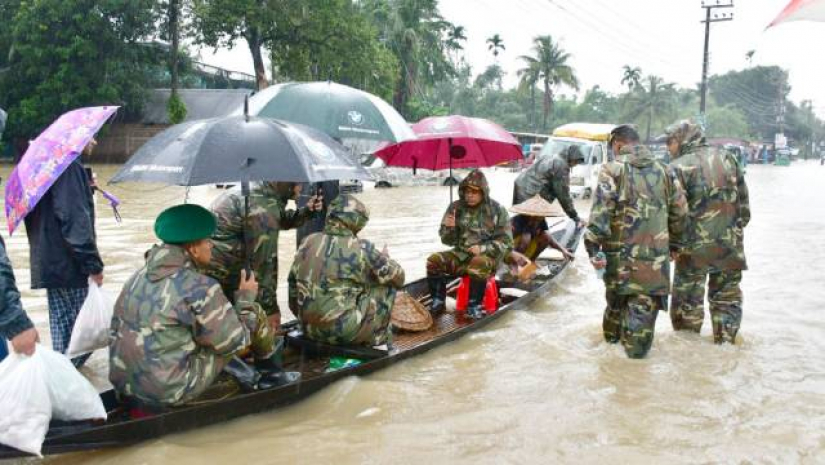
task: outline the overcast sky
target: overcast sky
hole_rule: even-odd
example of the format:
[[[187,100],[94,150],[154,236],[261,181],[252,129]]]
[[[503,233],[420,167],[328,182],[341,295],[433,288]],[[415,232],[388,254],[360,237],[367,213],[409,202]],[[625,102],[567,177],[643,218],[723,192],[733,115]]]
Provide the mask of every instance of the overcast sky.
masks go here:
[[[522,65],[518,56],[531,53],[532,37],[550,33],[572,56],[571,62],[584,90],[596,84],[611,92],[621,91],[622,65],[639,66],[645,74],[654,74],[684,87],[694,87],[701,79],[704,25],[699,22],[705,18],[701,0],[440,0],[440,11],[447,20],[466,27],[465,56],[476,74],[494,61],[485,40],[497,32],[502,36],[506,49],[499,57],[500,64],[507,73],[506,86],[516,83],[516,72]],[[766,25],[782,10],[789,0],[737,0],[733,8],[718,9],[714,12],[734,14],[734,21],[714,23],[711,27],[710,74],[749,67],[745,53],[754,49],[753,65],[777,65],[790,71],[793,101],[812,99],[819,115],[825,117],[825,54],[820,51],[825,41],[825,23],[790,22],[765,30]],[[204,50],[202,58],[209,63],[244,72],[252,73],[251,59],[244,43],[232,50],[223,50],[214,55]],[[751,99],[757,107],[773,105],[771,96],[755,95],[751,89],[741,88],[742,98]]]

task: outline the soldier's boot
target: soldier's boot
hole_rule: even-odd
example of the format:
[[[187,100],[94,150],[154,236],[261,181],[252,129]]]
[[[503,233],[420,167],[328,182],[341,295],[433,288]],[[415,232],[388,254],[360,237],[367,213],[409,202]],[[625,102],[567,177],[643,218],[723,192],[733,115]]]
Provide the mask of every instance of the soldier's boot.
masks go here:
[[[245,362],[237,356],[233,356],[222,370],[232,376],[238,383],[244,391],[255,391],[261,378],[261,374],[253,367]]]
[[[430,310],[430,312],[433,316],[446,310],[446,296],[447,292],[446,285],[447,278],[444,276],[435,275],[437,276],[428,276],[427,279],[429,289],[432,300]]]
[[[487,280],[482,280],[470,278],[469,292],[467,310],[467,316],[473,319],[482,319],[486,314],[483,308],[483,301],[487,284]]]
[[[257,384],[257,388],[262,390],[269,389],[299,381],[302,373],[287,371],[283,370],[282,354],[284,346],[284,339],[280,338],[276,343],[274,354],[268,358],[255,360],[255,368],[261,376]]]

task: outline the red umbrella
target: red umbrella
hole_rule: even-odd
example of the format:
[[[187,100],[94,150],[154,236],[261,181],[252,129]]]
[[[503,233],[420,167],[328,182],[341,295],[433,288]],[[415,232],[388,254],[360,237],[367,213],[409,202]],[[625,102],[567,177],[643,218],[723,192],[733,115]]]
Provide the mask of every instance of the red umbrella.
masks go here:
[[[821,0],[791,0],[790,2],[776,18],[768,25],[768,28],[784,22],[805,20],[816,21],[825,21],[825,1]]]
[[[405,167],[438,170],[457,168],[482,167],[494,166],[504,162],[523,159],[521,147],[518,141],[508,132],[499,125],[484,119],[455,115],[426,118],[412,126],[417,138],[384,147],[375,153],[389,166]]]

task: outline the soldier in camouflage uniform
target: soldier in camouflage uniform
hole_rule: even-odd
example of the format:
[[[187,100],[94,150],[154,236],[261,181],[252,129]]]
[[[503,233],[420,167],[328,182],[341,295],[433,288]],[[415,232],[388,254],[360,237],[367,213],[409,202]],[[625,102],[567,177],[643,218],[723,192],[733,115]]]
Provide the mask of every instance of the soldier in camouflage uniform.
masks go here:
[[[519,174],[514,185],[513,206],[528,200],[537,194],[550,203],[557,199],[570,219],[577,222],[579,226],[583,225],[574,206],[570,193],[570,169],[584,161],[584,156],[578,146],[572,144],[553,157],[547,156],[539,158],[526,170]]]
[[[426,267],[427,277],[432,298],[431,312],[436,313],[444,310],[446,295],[446,285],[449,277],[464,275],[469,275],[470,284],[467,314],[473,318],[480,318],[484,315],[481,306],[488,278],[493,276],[500,263],[509,256],[513,246],[509,216],[505,208],[490,197],[488,183],[483,173],[479,170],[473,170],[459,185],[459,199],[449,206],[443,217],[439,233],[443,244],[453,246],[452,250],[434,253],[428,257]]]
[[[254,277],[241,276],[234,306],[230,303],[215,280],[202,274],[198,268],[208,264],[212,248],[209,238],[215,227],[215,220],[211,213],[202,207],[190,204],[173,207],[160,214],[155,226],[156,235],[165,242],[147,251],[146,265],[127,281],[115,305],[111,328],[110,359],[110,381],[120,395],[139,404],[162,407],[182,405],[198,397],[208,388],[236,354],[249,348],[257,360],[270,361],[275,355],[275,340],[265,314],[254,300],[257,287]],[[275,386],[270,378],[262,388]]]
[[[688,246],[676,260],[673,295],[671,305],[671,318],[674,329],[699,332],[703,323],[705,283],[708,279],[708,296],[714,339],[717,343],[734,342],[742,317],[742,292],[740,286],[742,271],[747,269],[743,245],[743,232],[750,219],[749,199],[743,169],[730,152],[707,146],[701,126],[683,120],[667,129],[668,148],[672,157],[672,165],[686,192],[689,213],[685,238]]]
[[[335,345],[355,345],[376,346],[390,343],[390,318],[397,290],[404,285],[405,275],[400,265],[391,259],[385,251],[378,251],[372,242],[356,237],[369,220],[369,214],[365,205],[350,195],[340,195],[330,204],[324,231],[307,236],[297,252],[288,279],[290,309],[301,322],[305,335],[314,340]]]
[[[212,239],[214,244],[213,259],[207,272],[208,275],[218,280],[227,296],[233,296],[248,253],[251,260],[251,267],[259,281],[259,290],[256,300],[270,318],[273,328],[280,328],[280,311],[277,301],[278,257],[278,239],[280,231],[298,227],[313,216],[314,211],[322,209],[321,200],[313,196],[305,207],[295,210],[286,210],[287,202],[300,194],[300,185],[289,182],[263,182],[252,188],[249,198],[249,214],[245,223],[244,198],[239,191],[228,192],[217,199],[211,206],[219,224]]]
[[[679,250],[687,211],[684,192],[667,167],[654,159],[648,149],[639,143],[638,133],[631,126],[618,126],[611,134],[610,144],[618,160],[606,164],[601,171],[588,226],[584,237],[586,249],[596,269],[606,267],[604,276],[607,304],[603,319],[604,337],[609,344],[621,341],[629,358],[644,358],[653,343],[655,322],[659,310],[665,310],[670,283],[669,250]],[[600,250],[606,255],[605,261],[594,258]]]

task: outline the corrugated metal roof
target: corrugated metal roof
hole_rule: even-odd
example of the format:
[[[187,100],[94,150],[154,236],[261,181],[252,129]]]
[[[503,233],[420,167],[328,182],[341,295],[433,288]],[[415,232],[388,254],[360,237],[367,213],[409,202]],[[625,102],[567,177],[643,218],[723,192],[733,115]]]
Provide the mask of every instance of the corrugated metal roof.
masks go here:
[[[181,89],[177,92],[187,108],[187,115],[184,121],[212,118],[227,115],[243,106],[245,96],[251,93],[249,89]],[[153,89],[145,103],[141,122],[145,124],[170,124],[167,111],[167,102],[171,93],[170,89]]]

